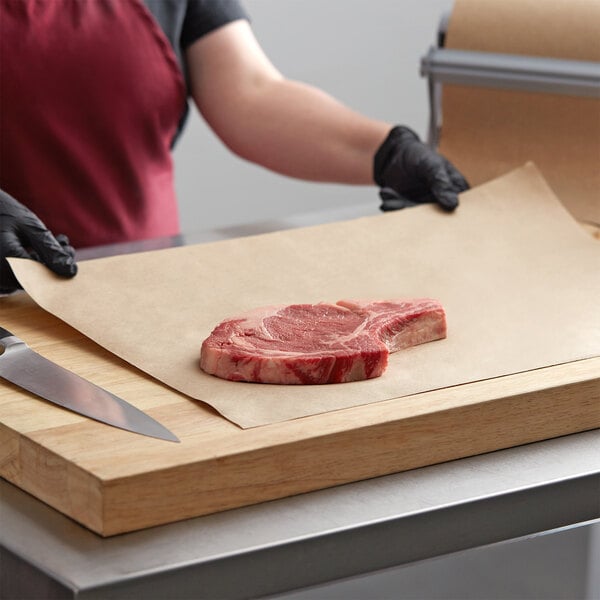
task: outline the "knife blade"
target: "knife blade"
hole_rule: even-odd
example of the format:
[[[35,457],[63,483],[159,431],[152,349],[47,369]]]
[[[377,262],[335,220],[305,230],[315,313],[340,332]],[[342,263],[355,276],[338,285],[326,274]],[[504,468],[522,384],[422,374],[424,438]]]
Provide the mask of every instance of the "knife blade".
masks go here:
[[[46,400],[65,408],[103,423],[135,433],[170,441],[180,442],[176,436],[156,420],[119,397],[42,356],[33,350],[24,341],[0,326],[0,376],[18,386]]]

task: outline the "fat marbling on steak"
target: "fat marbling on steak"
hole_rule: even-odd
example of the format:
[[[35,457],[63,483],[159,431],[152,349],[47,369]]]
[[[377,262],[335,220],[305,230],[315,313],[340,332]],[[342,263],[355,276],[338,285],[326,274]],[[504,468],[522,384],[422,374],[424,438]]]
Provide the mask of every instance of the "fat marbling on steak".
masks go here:
[[[205,372],[227,380],[279,384],[319,384],[348,382],[379,377],[387,367],[389,353],[420,344],[446,337],[446,321],[444,309],[437,300],[425,298],[376,301],[342,300],[334,304],[326,303],[286,305],[263,307],[225,320],[219,324],[202,344],[200,366]]]

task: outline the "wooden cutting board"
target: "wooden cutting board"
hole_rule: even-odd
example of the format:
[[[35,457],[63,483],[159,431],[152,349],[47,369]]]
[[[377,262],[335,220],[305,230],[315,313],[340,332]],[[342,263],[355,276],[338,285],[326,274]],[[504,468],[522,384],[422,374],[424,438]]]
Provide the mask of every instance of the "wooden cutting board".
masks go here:
[[[121,396],[168,427],[182,440],[180,444],[152,439],[104,425],[55,406],[0,379],[0,475],[100,535],[107,536],[197,516],[554,437],[600,427],[600,357],[303,418],[244,430],[223,418],[210,407],[172,390],[121,360],[37,306],[24,292],[0,299],[0,323],[27,342],[33,350]]]

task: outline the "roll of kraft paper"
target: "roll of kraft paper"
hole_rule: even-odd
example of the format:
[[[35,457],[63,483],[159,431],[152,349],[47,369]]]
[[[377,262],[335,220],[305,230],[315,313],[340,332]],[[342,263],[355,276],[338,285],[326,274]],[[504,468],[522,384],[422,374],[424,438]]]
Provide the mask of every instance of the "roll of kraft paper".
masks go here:
[[[528,161],[535,162],[559,198],[574,217],[583,223],[600,226],[600,97],[587,97],[564,94],[444,84],[442,95],[442,125],[439,149],[464,172],[472,185],[480,184]],[[510,54],[578,61],[600,61],[600,0],[456,0],[448,25],[445,47],[449,49]]]

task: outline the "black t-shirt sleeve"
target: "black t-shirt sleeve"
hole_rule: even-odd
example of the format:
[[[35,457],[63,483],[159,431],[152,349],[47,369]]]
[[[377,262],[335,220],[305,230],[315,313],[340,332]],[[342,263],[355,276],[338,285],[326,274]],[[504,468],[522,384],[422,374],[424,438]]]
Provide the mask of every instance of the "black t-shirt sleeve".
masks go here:
[[[249,20],[249,16],[241,4],[238,0],[188,0],[187,7],[180,38],[182,48],[185,49],[195,41],[204,35],[226,24],[239,19],[244,19]]]

